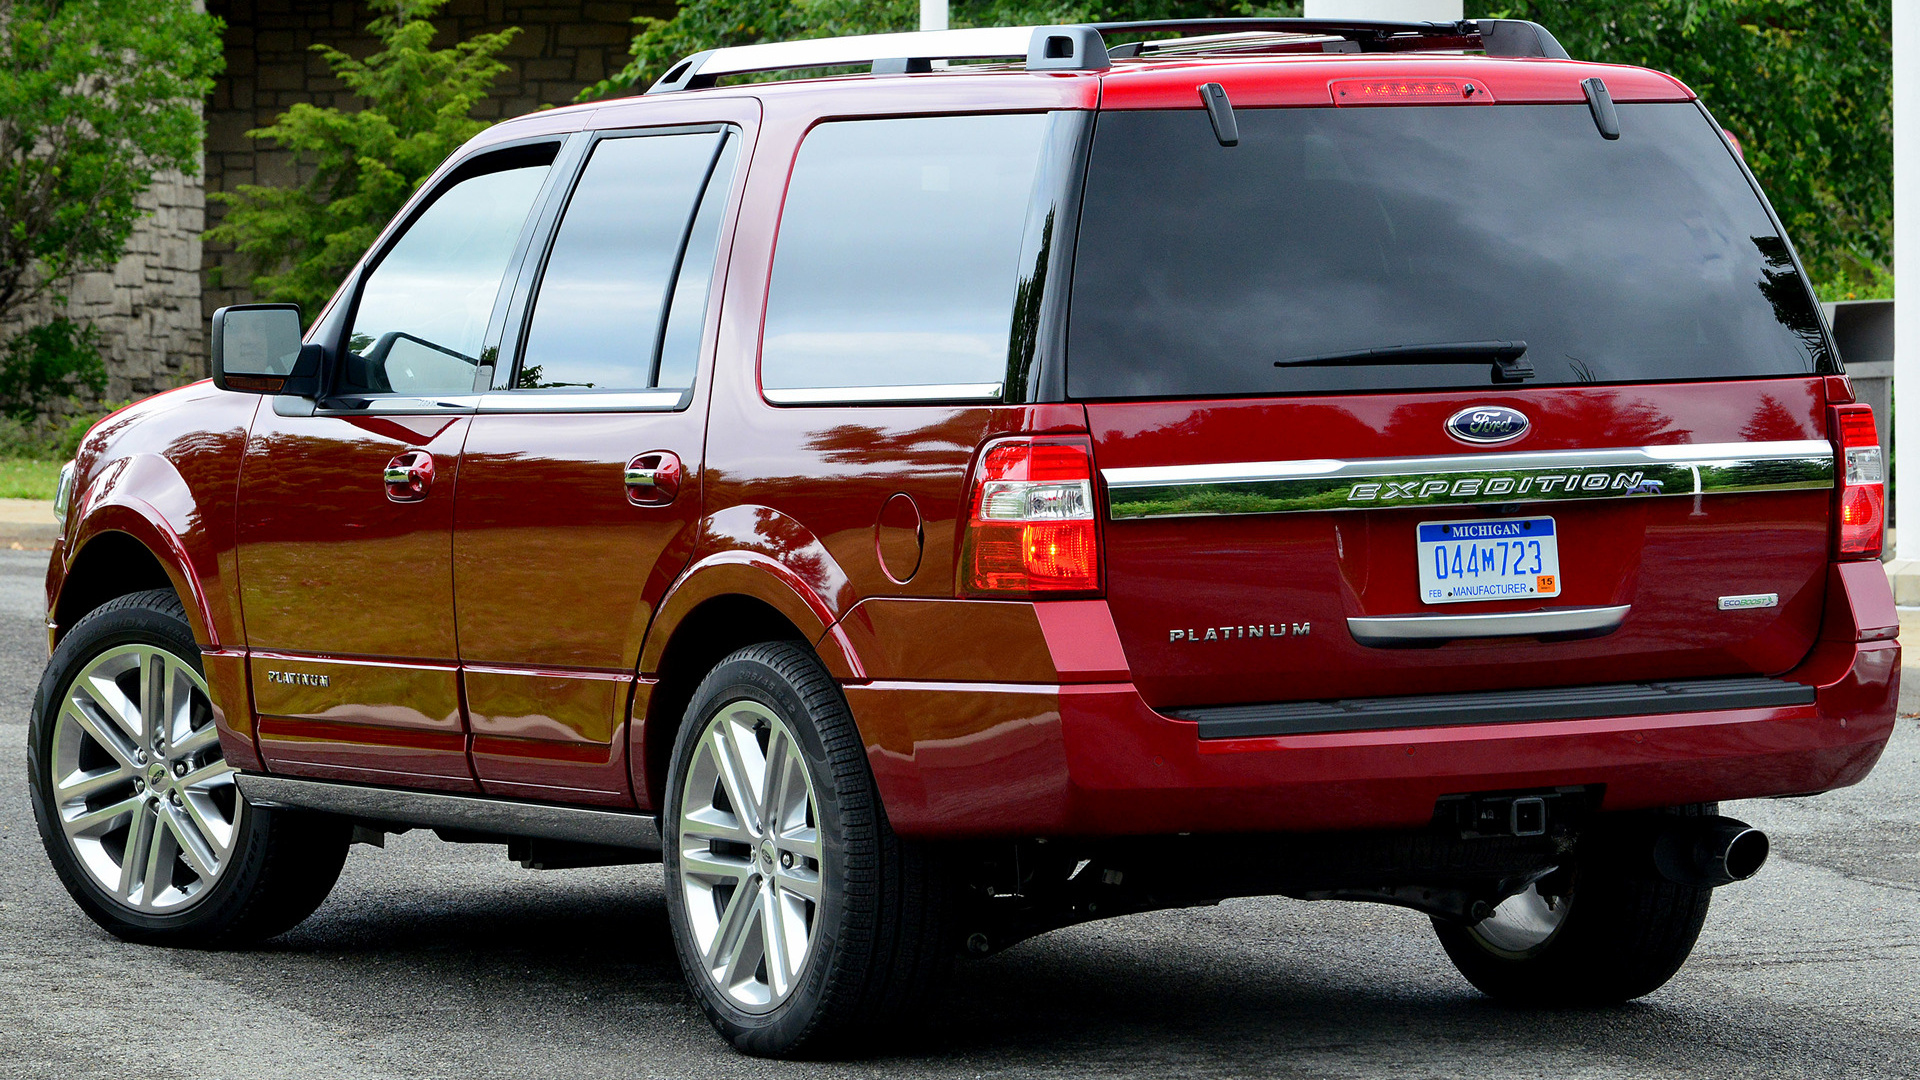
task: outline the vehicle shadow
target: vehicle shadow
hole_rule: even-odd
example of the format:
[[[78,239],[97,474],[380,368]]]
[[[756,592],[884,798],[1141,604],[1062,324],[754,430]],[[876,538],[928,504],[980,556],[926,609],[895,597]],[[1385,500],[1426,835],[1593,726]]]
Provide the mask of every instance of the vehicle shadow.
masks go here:
[[[1479,996],[1451,970],[1419,916],[1358,905],[1247,901],[1220,908],[1129,917],[1059,932],[960,966],[947,993],[924,1019],[831,1064],[756,1062],[734,1056],[709,1030],[687,994],[669,940],[659,870],[650,867],[446,881],[418,880],[354,894],[345,888],[312,920],[272,944],[207,965],[238,984],[268,973],[327,986],[329,1016],[389,1017],[422,1012],[447,1020],[413,1036],[447,1043],[453,1059],[462,1054],[455,1028],[542,1032],[538,1045],[516,1052],[577,1063],[577,1076],[596,1075],[587,1058],[677,1059],[746,1074],[945,1075],[1035,1071],[1076,1075],[1506,1075],[1550,1069],[1559,1076],[1668,1073],[1680,1062],[1711,1063],[1708,1075],[1779,1074],[1782,1030],[1792,1031],[1788,1072],[1853,1072],[1844,1028],[1812,1033],[1778,1007],[1743,999],[1738,1008],[1702,1005],[1698,986],[1614,1009],[1563,1011],[1506,1008]],[[478,1057],[470,1075],[494,1071]]]

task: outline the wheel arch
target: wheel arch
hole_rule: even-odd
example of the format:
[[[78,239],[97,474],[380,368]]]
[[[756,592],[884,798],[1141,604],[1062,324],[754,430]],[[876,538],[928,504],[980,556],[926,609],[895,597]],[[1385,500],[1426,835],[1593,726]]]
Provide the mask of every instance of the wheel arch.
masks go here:
[[[771,558],[755,552],[731,551],[697,562],[664,598],[643,645],[638,674],[648,691],[632,757],[635,788],[651,806],[661,806],[672,745],[696,686],[721,659],[740,648],[765,641],[791,640],[811,646],[833,677],[844,682],[863,678],[858,663],[835,627],[832,612],[797,575]]]
[[[205,596],[180,537],[155,516],[151,519],[127,503],[98,507],[79,528],[49,609],[54,645],[86,614],[120,596],[156,588],[169,588],[180,597],[197,642],[204,648],[220,646]]]

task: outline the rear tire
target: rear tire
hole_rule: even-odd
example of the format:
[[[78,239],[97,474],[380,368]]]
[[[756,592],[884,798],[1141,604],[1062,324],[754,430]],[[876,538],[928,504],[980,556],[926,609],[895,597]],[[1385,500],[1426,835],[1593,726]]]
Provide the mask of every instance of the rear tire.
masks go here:
[[[1456,968],[1480,991],[1505,1003],[1554,1007],[1610,1006],[1649,994],[1666,983],[1686,961],[1707,917],[1712,889],[1688,887],[1640,874],[1613,861],[1575,862],[1563,888],[1548,883],[1545,897],[1537,887],[1504,901],[1492,917],[1472,927],[1434,919],[1436,934]],[[1718,811],[1714,805],[1675,808],[1667,813],[1688,816],[1710,816]]]
[[[324,900],[339,875],[350,842],[350,826],[342,820],[254,808],[239,793],[221,751],[197,646],[180,600],[171,590],[153,590],[115,598],[79,620],[54,653],[36,693],[28,731],[29,793],[40,835],[56,872],[84,913],[121,939],[157,945],[204,947],[240,945],[276,935],[303,921]]]
[[[737,1050],[758,1056],[783,1057],[829,1053],[857,1034],[872,1034],[919,1009],[940,985],[953,960],[945,883],[929,850],[894,836],[886,821],[861,741],[841,691],[810,649],[798,643],[776,642],[747,647],[722,660],[695,691],[675,742],[663,812],[668,916],[686,980],[714,1026]]]

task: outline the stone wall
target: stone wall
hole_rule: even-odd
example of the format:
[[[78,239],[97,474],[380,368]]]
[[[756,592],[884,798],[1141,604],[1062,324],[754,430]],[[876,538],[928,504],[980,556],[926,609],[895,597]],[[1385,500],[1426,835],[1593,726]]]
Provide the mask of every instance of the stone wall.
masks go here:
[[[201,285],[204,196],[201,178],[170,172],[159,175],[149,190],[136,201],[145,214],[135,225],[126,254],[109,270],[81,274],[59,283],[55,291],[67,297],[66,316],[100,330],[108,376],[105,400],[116,401],[146,396],[204,376],[207,369],[206,334]],[[24,311],[18,326],[38,324],[61,312],[48,300]],[[52,403],[56,415],[69,411],[66,402]],[[9,325],[0,338],[19,328]]]
[[[351,109],[355,102],[310,46],[323,43],[360,58],[378,49],[378,41],[364,30],[376,14],[356,0],[208,0],[208,10],[226,20],[227,69],[208,104],[206,191],[227,191],[240,184],[290,184],[298,180],[289,154],[245,136],[245,131],[265,126],[296,101]],[[672,16],[673,0],[586,2],[582,0],[452,0],[436,16],[436,48],[485,32],[516,26],[522,31],[500,57],[510,67],[475,115],[499,120],[571,101],[576,93],[626,64],[635,15]],[[252,300],[246,285],[247,272],[226,245],[207,244],[202,309],[208,318],[217,307]],[[209,202],[207,226],[219,223],[226,207]]]

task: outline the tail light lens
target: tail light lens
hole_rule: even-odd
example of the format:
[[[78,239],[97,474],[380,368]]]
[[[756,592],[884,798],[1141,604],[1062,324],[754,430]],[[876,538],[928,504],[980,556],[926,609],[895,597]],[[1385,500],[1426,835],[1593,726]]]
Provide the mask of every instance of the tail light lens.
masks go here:
[[[971,490],[961,561],[962,590],[968,594],[1015,595],[1091,593],[1101,588],[1090,444],[1085,439],[1023,438],[998,439],[987,446],[979,458]]]
[[[1840,559],[1866,559],[1880,557],[1885,519],[1884,463],[1870,406],[1856,404],[1836,407],[1833,411],[1835,433],[1839,443],[1843,471],[1836,514],[1836,552]]]

